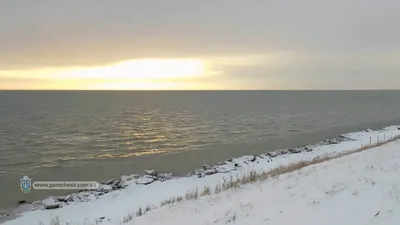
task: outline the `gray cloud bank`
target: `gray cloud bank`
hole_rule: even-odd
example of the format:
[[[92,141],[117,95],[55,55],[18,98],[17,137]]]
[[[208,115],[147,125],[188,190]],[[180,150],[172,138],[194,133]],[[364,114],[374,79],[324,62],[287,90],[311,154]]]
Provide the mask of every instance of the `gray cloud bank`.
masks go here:
[[[359,88],[400,89],[400,83],[400,10],[400,1],[392,0],[382,1],[362,0],[344,1],[305,0],[301,1],[255,0],[251,1],[228,0],[214,1],[209,0],[197,1],[172,0],[168,1],[154,0],[145,1],[117,0],[56,1],[50,0],[25,1],[20,0],[3,0],[0,4],[0,70],[14,70],[54,66],[87,66],[108,64],[127,59],[155,57],[211,57],[215,55],[238,56],[242,55],[267,54],[274,52],[292,52],[296,56],[286,59],[283,65],[268,66],[268,61],[256,65],[236,67],[232,66],[224,66],[224,74],[217,78],[208,78],[210,83],[223,78],[236,85],[246,87],[269,88],[268,83],[284,88],[346,88]]]

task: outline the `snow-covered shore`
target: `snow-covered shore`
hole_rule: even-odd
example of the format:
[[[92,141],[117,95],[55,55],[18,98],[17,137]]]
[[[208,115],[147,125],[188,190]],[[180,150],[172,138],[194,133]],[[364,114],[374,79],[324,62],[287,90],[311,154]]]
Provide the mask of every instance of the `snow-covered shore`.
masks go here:
[[[158,225],[211,224],[259,225],[263,224],[286,225],[296,225],[300,224],[313,225],[335,225],[339,224],[356,225],[390,225],[399,224],[400,218],[400,140],[365,151],[306,167],[297,171],[287,174],[260,183],[250,184],[238,189],[225,191],[219,194],[202,197],[195,201],[190,201],[164,207],[149,212],[143,216],[135,218],[127,224],[137,225],[148,224]]]
[[[292,219],[296,217],[302,217],[303,205],[297,209],[295,204],[288,203],[292,198],[299,201],[312,200],[302,196],[310,196],[316,201],[311,205],[318,205],[317,201],[321,200],[321,188],[328,188],[326,192],[335,194],[348,188],[335,178],[357,177],[357,173],[345,172],[347,167],[354,168],[352,163],[347,164],[339,163],[336,168],[334,162],[354,158],[354,155],[324,163],[330,165],[331,169],[326,172],[324,168],[312,170],[308,167],[301,170],[299,176],[284,175],[285,182],[279,177],[278,182],[268,180],[256,185],[249,185],[234,192],[242,197],[227,198],[235,191],[229,190],[216,195],[205,196],[196,201],[188,201],[177,204],[160,207],[161,203],[173,197],[183,196],[196,189],[200,191],[206,187],[214,191],[215,186],[231,177],[240,177],[253,170],[262,171],[268,171],[281,166],[302,161],[310,161],[316,157],[333,156],[337,154],[352,151],[371,144],[391,139],[400,136],[400,126],[392,126],[376,131],[371,130],[346,134],[330,140],[326,140],[316,144],[254,156],[244,156],[239,158],[231,159],[214,166],[206,166],[202,169],[192,172],[191,176],[175,178],[168,176],[154,176],[155,174],[139,177],[135,175],[127,176],[111,181],[96,192],[82,192],[60,198],[61,208],[52,210],[41,210],[39,201],[38,210],[23,213],[19,218],[5,222],[6,225],[43,224],[51,224],[52,220],[59,220],[63,224],[97,224],[121,224],[128,216],[142,208],[153,209],[142,217],[134,218],[132,224],[148,224],[153,221],[158,224],[187,224],[190,213],[190,221],[194,224],[194,218],[199,218],[199,224],[216,223],[226,223],[229,218],[238,222],[243,219],[242,224],[255,224],[256,220],[275,221],[279,224],[290,224],[298,221],[275,220],[275,218],[283,218]],[[369,151],[359,155],[376,153],[378,158],[384,158],[390,152],[396,153],[392,146],[399,146],[398,141],[378,148],[388,148],[384,155],[376,151]],[[361,162],[357,161],[356,165],[364,166],[363,162],[378,169],[378,163],[383,168],[388,167],[379,162],[372,163],[366,160]],[[319,180],[307,180],[314,176],[303,175],[308,173],[319,174]],[[317,221],[323,222],[326,217],[313,215]],[[292,191],[294,186],[301,186],[298,193]],[[330,210],[343,209],[333,204]],[[399,158],[399,154],[387,159],[394,160]],[[268,202],[263,205],[259,198],[264,198]],[[271,213],[260,213],[265,209],[270,209]],[[245,196],[249,196],[249,201],[241,201]],[[258,213],[266,217],[249,216]],[[303,218],[306,223],[314,218]],[[275,207],[282,204],[288,204],[282,206],[279,210]],[[354,165],[356,171],[363,170]],[[321,177],[331,182],[321,181]],[[326,185],[333,185],[330,190]],[[323,164],[311,167],[318,168]],[[323,210],[317,207],[313,210]],[[258,204],[261,208],[254,208]],[[335,169],[343,172],[337,173]],[[295,180],[297,184],[291,184]]]

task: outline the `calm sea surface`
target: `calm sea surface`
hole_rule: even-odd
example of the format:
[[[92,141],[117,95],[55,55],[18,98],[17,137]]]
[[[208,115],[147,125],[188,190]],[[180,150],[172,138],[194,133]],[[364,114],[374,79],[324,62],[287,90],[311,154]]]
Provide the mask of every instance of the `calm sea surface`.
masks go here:
[[[226,158],[315,142],[342,133],[367,128],[376,128],[393,124],[400,124],[400,91],[260,91],[170,92],[96,92],[0,91],[0,209],[14,206],[17,201],[22,199],[30,201],[42,198],[48,195],[65,193],[34,190],[29,194],[22,194],[19,188],[19,180],[21,176],[28,175],[34,180],[105,180],[125,174],[140,173],[147,167],[182,174],[205,163],[215,163]]]

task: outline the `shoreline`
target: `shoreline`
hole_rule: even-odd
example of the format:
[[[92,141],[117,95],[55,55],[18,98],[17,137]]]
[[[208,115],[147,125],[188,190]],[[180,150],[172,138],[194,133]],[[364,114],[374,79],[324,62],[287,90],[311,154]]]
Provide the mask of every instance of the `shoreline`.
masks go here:
[[[377,129],[395,124],[400,124],[399,120],[375,120],[372,122],[368,122],[355,125],[341,126],[322,129],[318,132],[310,131],[306,131],[302,133],[280,136],[270,139],[257,141],[255,142],[221,145],[210,147],[158,155],[105,160],[94,160],[90,162],[74,165],[67,165],[51,169],[44,168],[29,172],[18,171],[5,175],[0,175],[0,179],[6,184],[1,188],[3,193],[8,193],[0,203],[0,213],[14,209],[19,206],[18,201],[25,200],[29,203],[39,200],[43,200],[48,196],[57,196],[70,194],[71,190],[56,190],[34,191],[27,195],[22,193],[19,188],[15,188],[15,184],[19,185],[19,180],[22,175],[26,175],[30,177],[34,180],[61,180],[70,181],[75,180],[84,181],[88,180],[101,181],[105,181],[120,177],[122,174],[141,173],[146,169],[153,168],[160,172],[170,172],[178,176],[186,176],[188,172],[196,168],[201,168],[203,164],[213,165],[217,164],[226,159],[240,157],[244,155],[255,154],[261,154],[266,152],[295,147],[312,143],[316,143],[326,138],[332,138],[344,133],[355,132],[369,128],[373,129]]]
[[[119,196],[112,197],[114,195],[125,194],[131,196],[138,195],[142,192],[147,193],[153,193],[163,186],[175,183],[183,183],[182,185],[178,185],[182,196],[194,186],[200,189],[206,185],[213,185],[220,180],[229,176],[243,174],[251,168],[258,168],[264,171],[273,168],[276,166],[293,162],[292,156],[302,156],[299,158],[305,158],[313,156],[326,156],[356,149],[374,143],[378,140],[384,141],[400,136],[400,126],[395,125],[376,130],[367,130],[339,135],[338,137],[324,140],[312,145],[299,146],[291,149],[283,149],[258,155],[251,155],[228,159],[212,166],[205,165],[200,169],[195,169],[186,176],[176,177],[171,174],[157,174],[156,171],[150,170],[146,171],[144,175],[140,176],[136,174],[129,175],[125,175],[107,182],[103,182],[100,188],[95,191],[82,191],[65,196],[49,197],[44,200],[32,203],[31,206],[34,211],[26,211],[22,213],[16,218],[10,218],[17,215],[12,214],[7,218],[6,224],[19,224],[13,222],[34,216],[33,217],[37,219],[50,214],[68,209],[75,208],[86,204],[90,205],[97,201],[102,201],[105,199],[112,200]],[[153,199],[148,204],[156,204],[176,196],[175,190],[173,193],[164,193],[157,199]],[[56,205],[58,209],[46,210],[46,205]],[[377,140],[372,140],[374,135],[378,137]],[[90,219],[95,220],[99,218],[95,216]],[[139,193],[135,193],[139,189]],[[342,144],[344,148],[341,149]]]

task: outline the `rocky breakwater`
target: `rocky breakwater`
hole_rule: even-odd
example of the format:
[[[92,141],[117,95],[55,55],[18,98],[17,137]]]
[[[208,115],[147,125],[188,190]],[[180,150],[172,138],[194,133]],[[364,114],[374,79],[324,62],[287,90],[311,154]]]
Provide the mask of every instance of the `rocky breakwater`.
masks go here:
[[[37,209],[45,210],[54,209],[75,203],[88,201],[99,198],[105,194],[123,189],[131,185],[149,185],[156,181],[165,181],[170,179],[177,178],[170,173],[158,174],[156,170],[145,170],[145,174],[141,176],[136,174],[120,176],[121,178],[109,180],[100,184],[99,188],[92,190],[84,190],[64,196],[49,197],[41,201],[32,202],[33,210],[39,210]],[[314,151],[315,147],[323,145],[331,145],[353,140],[343,135],[330,139],[326,139],[314,145],[307,145],[265,153],[266,154],[244,156],[237,158],[232,158],[212,166],[204,164],[202,168],[193,170],[189,174],[190,177],[194,176],[198,178],[202,178],[208,176],[219,173],[228,173],[241,167],[246,165],[263,162],[273,162],[274,158],[280,156],[288,154],[299,154],[303,152],[310,152]]]
[[[145,174],[141,176],[136,174],[128,175],[124,175],[119,178],[110,180],[105,182],[101,182],[97,189],[84,190],[64,196],[51,196],[43,200],[32,202],[32,210],[36,210],[40,209],[43,210],[54,209],[58,208],[75,203],[84,202],[99,198],[105,194],[123,189],[133,184],[140,185],[148,185],[156,181],[163,181],[168,180],[174,178],[173,174],[167,173],[160,174],[155,170],[145,170]]]
[[[212,166],[207,165],[203,165],[203,168],[197,169],[189,173],[189,176],[196,176],[199,178],[219,173],[227,173],[241,167],[245,164],[257,163],[264,162],[268,163],[273,161],[273,158],[284,155],[289,154],[298,154],[304,152],[312,152],[317,146],[338,144],[345,141],[351,141],[354,139],[349,138],[344,135],[340,135],[331,139],[326,139],[314,145],[307,145],[299,146],[295,148],[283,149],[277,151],[273,151],[258,155],[254,155],[244,156],[237,158],[233,158]]]

